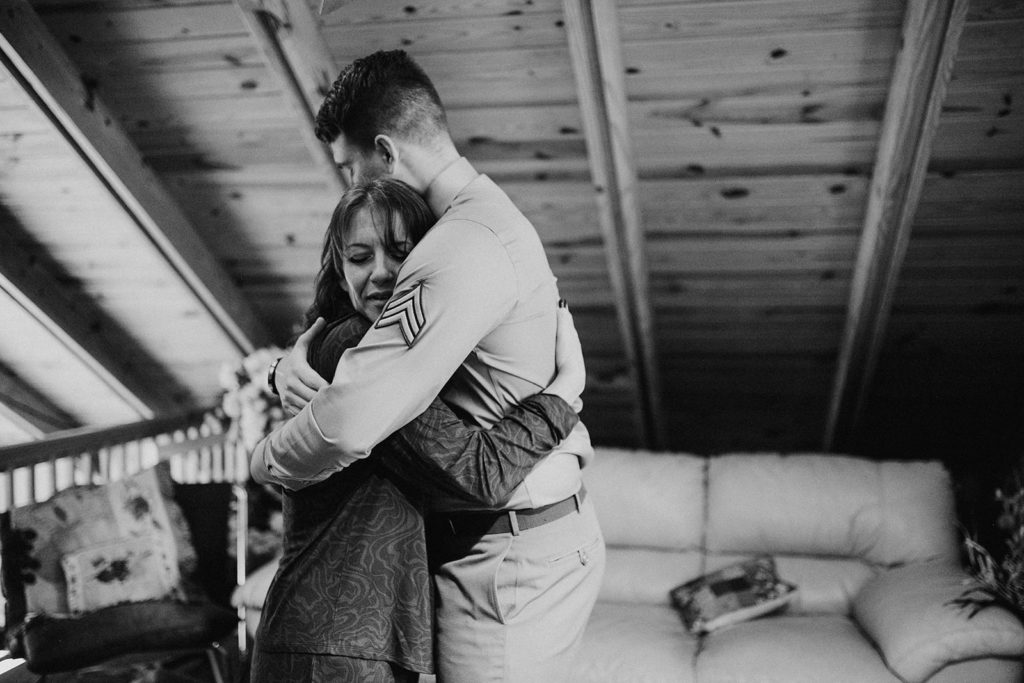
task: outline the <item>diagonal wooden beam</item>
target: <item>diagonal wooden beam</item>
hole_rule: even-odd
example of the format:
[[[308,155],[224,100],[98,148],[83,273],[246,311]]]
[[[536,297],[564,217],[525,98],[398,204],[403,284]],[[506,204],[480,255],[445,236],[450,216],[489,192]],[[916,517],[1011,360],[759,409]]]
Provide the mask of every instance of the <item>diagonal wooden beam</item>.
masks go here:
[[[637,197],[637,176],[629,127],[617,13],[614,0],[562,0],[566,27],[588,152],[588,157],[615,300],[618,320],[638,398],[639,442],[650,448],[660,448],[665,444],[658,368],[647,274],[644,237]]]
[[[352,0],[321,0],[320,4],[319,13],[322,16],[333,12],[352,2]]]
[[[824,440],[825,450],[848,448],[857,428],[881,350],[902,262],[909,242],[911,228],[925,177],[932,144],[968,9],[968,0],[908,0],[902,27],[902,44],[897,55],[885,110],[860,244],[854,271],[846,319],[830,401]]]
[[[38,392],[5,366],[0,365],[0,417],[15,425],[18,429],[32,438],[39,438],[47,434],[79,426],[74,419]]]
[[[24,249],[24,242],[16,237],[17,230],[10,219],[0,220],[0,291],[10,297],[54,338],[106,385],[133,411],[141,418],[149,418],[159,413],[177,412],[181,409],[172,397],[180,389],[170,377],[156,383],[142,376],[127,350],[138,346],[94,305],[91,299],[64,284],[58,277],[59,270],[40,250],[31,252]]]
[[[248,303],[212,253],[207,249],[184,213],[142,157],[118,123],[116,117],[88,87],[75,67],[26,0],[0,0],[0,57],[6,67],[139,226],[239,350],[246,353],[266,343],[269,337]]]
[[[333,193],[339,196],[346,188],[346,181],[335,163],[330,147],[318,139],[314,133],[316,112],[337,74],[337,70],[321,35],[317,21],[304,0],[235,0],[253,38],[280,84],[294,115],[304,142],[314,162]]]

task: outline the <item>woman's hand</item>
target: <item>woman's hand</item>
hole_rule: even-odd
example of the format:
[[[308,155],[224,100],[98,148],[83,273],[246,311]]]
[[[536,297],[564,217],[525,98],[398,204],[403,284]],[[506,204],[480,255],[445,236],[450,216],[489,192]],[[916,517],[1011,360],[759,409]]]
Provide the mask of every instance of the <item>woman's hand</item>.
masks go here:
[[[330,384],[314,370],[307,362],[308,347],[314,338],[322,331],[326,324],[323,318],[318,318],[311,327],[298,337],[295,344],[279,362],[275,371],[274,383],[284,409],[287,414],[294,416],[322,389]]]
[[[585,387],[586,379],[585,365],[580,342],[572,317],[564,300],[560,300],[557,313],[556,356],[556,376],[543,392],[559,396],[578,413],[582,410],[582,401],[580,397]]]

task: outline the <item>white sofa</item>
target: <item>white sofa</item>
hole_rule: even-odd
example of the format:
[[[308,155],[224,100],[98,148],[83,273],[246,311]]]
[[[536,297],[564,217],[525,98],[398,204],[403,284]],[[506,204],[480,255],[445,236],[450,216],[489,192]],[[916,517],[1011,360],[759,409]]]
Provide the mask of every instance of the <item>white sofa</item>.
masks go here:
[[[1024,628],[1010,613],[990,608],[973,616],[947,603],[964,589],[951,483],[943,466],[933,462],[879,462],[829,455],[734,454],[710,458],[603,449],[584,475],[599,515],[609,552],[601,596],[587,627],[575,682],[819,683],[859,683],[912,681],[990,683],[1024,680]],[[669,589],[714,569],[760,553],[774,556],[780,578],[798,585],[798,594],[783,612],[728,627],[699,638],[689,635],[669,599]]]
[[[608,561],[601,593],[585,634],[573,683],[744,683],[860,683],[914,681],[937,683],[998,683],[1024,680],[1024,628],[1010,613],[992,607],[969,619],[965,611],[947,603],[964,590],[951,484],[946,470],[936,462],[875,462],[839,456],[748,454],[702,457],[599,448],[595,464],[585,470],[585,481],[599,515],[608,547]],[[730,563],[764,553],[774,556],[780,578],[798,585],[798,594],[783,612],[731,626],[699,638],[688,634],[668,595],[673,587]],[[235,600],[258,608],[274,569],[273,564],[254,574]],[[250,612],[254,624],[259,612]]]

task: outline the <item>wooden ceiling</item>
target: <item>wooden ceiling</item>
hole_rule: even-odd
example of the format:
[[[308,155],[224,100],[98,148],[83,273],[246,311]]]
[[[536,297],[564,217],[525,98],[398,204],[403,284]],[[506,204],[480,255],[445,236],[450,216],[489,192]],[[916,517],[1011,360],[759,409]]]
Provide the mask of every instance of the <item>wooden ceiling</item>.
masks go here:
[[[406,48],[435,80],[461,152],[504,187],[537,227],[581,333],[590,372],[584,415],[596,444],[693,451],[841,449],[889,456],[970,458],[1016,430],[1024,405],[1024,2],[977,0],[331,0],[323,15],[316,0],[0,0],[0,440],[17,441],[73,425],[121,422],[216,403],[220,366],[267,342],[286,343],[310,298],[323,229],[341,185],[324,149],[310,134],[311,115],[339,66],[376,49]]]

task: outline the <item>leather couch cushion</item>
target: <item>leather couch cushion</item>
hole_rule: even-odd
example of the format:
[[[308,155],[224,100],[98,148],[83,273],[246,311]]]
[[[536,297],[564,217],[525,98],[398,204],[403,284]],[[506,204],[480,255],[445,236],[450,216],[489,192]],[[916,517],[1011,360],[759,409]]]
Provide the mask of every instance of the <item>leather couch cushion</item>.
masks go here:
[[[593,463],[583,470],[587,490],[593,497],[603,533],[608,544],[675,549],[700,548],[703,539],[705,459],[688,455],[656,455],[651,453],[614,449],[599,449]]]
[[[856,559],[774,555],[778,576],[783,580],[795,584],[799,590],[787,606],[787,613],[820,614],[829,613],[846,615],[851,612],[853,599],[861,589],[876,573],[872,567]],[[710,554],[707,558],[707,572],[750,558],[750,554]]]
[[[955,516],[949,475],[938,462],[874,462],[842,456],[743,454],[711,458],[709,464],[707,547],[711,551],[854,557],[883,565],[956,557]]]
[[[970,618],[970,610],[950,604],[968,587],[965,574],[958,566],[937,562],[906,566],[886,572],[867,585],[855,599],[854,613],[868,635],[875,640],[890,668],[908,682],[925,681],[948,663],[990,656],[1018,657],[1024,649],[1024,629],[1014,616],[1000,608],[982,610]]]
[[[899,683],[897,678],[888,671],[872,647],[862,636],[854,623],[842,616],[825,615],[821,616],[771,616],[747,622],[713,633],[706,637],[696,662],[696,678],[702,683],[736,683],[740,681],[754,681],[764,683]]]
[[[1024,681],[1024,663],[1018,658],[1007,658],[988,657],[983,659],[975,659],[952,664],[942,669],[932,677],[928,679],[928,683],[962,683],[966,681]]]
[[[615,547],[609,546],[606,552],[607,561],[598,600],[610,602],[620,602],[667,606],[671,604],[669,592],[672,588],[698,577],[703,573],[703,557],[698,551],[669,551],[652,549]]]
[[[853,599],[859,591],[876,574],[871,567],[858,559],[775,556],[780,577],[797,585],[799,589],[796,597],[787,608],[790,613],[817,614],[830,613],[847,615],[851,612]]]
[[[642,681],[646,683],[691,683],[695,681],[693,663],[697,650],[697,640],[687,633],[677,612],[671,608],[659,606],[615,604],[598,602],[587,626],[571,683],[621,683],[625,681]]]

